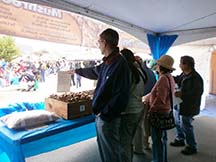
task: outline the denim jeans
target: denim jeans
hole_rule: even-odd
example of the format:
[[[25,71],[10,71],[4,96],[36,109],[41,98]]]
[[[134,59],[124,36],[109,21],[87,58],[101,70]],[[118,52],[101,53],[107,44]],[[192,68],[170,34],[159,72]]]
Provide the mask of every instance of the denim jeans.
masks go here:
[[[194,119],[193,120],[193,116],[189,116],[179,115],[179,106],[178,106],[174,108],[174,114],[176,125],[176,139],[179,140],[186,140],[186,144],[190,146],[191,148],[196,149],[197,149],[197,144],[195,140],[194,130],[193,127],[192,123]]]
[[[132,162],[133,160],[133,141],[135,134],[140,118],[143,113],[141,112],[139,113],[129,114],[125,114],[121,116],[120,136],[121,145],[122,149],[122,160],[125,162]]]
[[[191,148],[196,149],[197,149],[197,144],[195,140],[194,130],[193,127],[192,123],[194,119],[193,120],[193,116],[181,116],[182,122],[182,128],[185,135],[185,137],[187,145],[189,145]]]
[[[182,123],[181,118],[179,112],[179,105],[175,105],[174,109],[173,110],[175,120],[176,128],[176,139],[179,140],[185,140],[185,135],[182,128]]]
[[[121,157],[120,141],[119,132],[120,125],[121,119],[119,118],[115,119],[110,122],[103,121],[100,117],[101,116],[97,116],[96,119],[96,124],[97,140],[99,151],[99,152],[101,159],[102,162],[122,162]]]
[[[162,130],[154,127],[152,127],[152,137],[153,145],[152,143],[153,155],[153,162],[167,162],[167,134],[166,130]]]

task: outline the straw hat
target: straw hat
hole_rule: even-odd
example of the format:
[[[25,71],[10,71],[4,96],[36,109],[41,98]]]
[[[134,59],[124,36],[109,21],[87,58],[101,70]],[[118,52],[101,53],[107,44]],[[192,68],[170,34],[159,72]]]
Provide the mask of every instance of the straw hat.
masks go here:
[[[171,70],[175,70],[176,69],[172,67],[174,63],[174,61],[172,57],[168,55],[163,55],[163,57],[162,55],[158,61],[157,59],[157,64],[167,69]]]

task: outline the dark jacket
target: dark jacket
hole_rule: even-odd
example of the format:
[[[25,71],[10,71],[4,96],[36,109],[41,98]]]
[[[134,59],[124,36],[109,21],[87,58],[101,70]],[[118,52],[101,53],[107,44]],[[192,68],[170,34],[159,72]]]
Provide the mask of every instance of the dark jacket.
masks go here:
[[[203,80],[201,76],[194,70],[190,73],[191,74],[186,75],[182,73],[182,74],[176,77],[174,77],[176,82],[180,88],[182,93],[182,97],[180,98],[184,101],[180,104],[180,115],[188,116],[192,116],[197,115],[200,113],[201,97],[203,93]]]
[[[146,94],[150,93],[156,82],[156,78],[154,73],[151,69],[147,67],[145,61],[143,65],[144,66],[142,66],[144,71],[146,72],[147,77],[147,81],[144,87],[144,95],[148,95]]]
[[[113,53],[106,58],[105,58],[103,63],[98,66],[94,67],[87,68],[81,69],[76,69],[75,72],[82,76],[83,76],[90,79],[96,79],[98,80],[96,88],[94,92],[92,107],[93,105],[93,111],[96,115],[100,113],[101,119],[108,122],[118,117],[120,117],[121,112],[124,111],[127,105],[129,97],[130,83],[130,76],[129,72],[130,72],[128,65],[126,61],[119,53],[118,49],[116,49]]]

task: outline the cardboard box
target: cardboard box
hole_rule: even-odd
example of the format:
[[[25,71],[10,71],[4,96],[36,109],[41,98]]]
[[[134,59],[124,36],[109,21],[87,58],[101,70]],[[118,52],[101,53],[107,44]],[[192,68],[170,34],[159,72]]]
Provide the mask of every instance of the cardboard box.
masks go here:
[[[51,111],[49,112],[54,112],[59,116],[65,119],[71,119],[78,118],[84,116],[89,115],[93,113],[92,110],[92,101],[85,101],[74,103],[60,101],[52,98],[45,98],[45,104],[46,110]]]

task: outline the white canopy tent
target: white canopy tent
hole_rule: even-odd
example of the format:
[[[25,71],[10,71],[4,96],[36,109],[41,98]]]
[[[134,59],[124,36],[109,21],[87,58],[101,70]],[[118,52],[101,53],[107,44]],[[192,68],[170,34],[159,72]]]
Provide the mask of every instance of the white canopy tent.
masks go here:
[[[213,37],[216,37],[216,1],[214,0],[168,0],[151,0],[153,1],[145,0],[117,0],[113,1],[101,0],[63,0],[59,1],[55,0],[24,0],[24,1],[57,8],[73,12],[93,18],[114,26],[127,32],[131,34],[146,43],[147,43],[146,33],[156,34],[165,35],[163,34],[170,35],[175,34],[179,35],[177,39],[174,43],[174,45],[178,45],[189,42]]]

